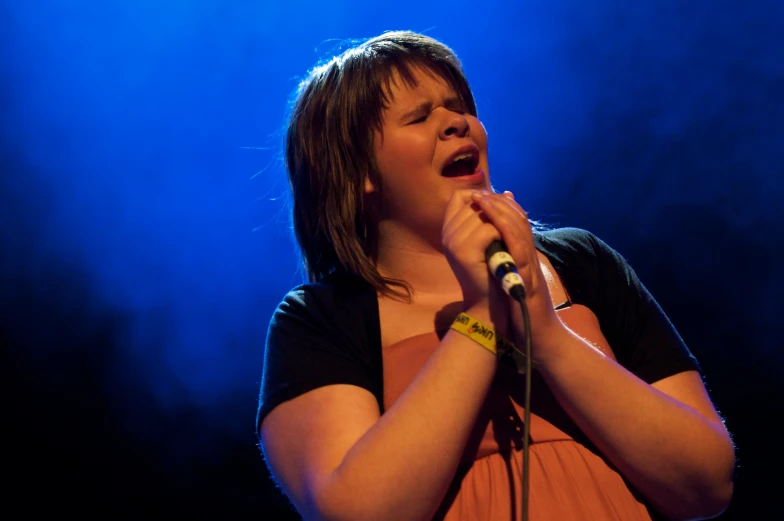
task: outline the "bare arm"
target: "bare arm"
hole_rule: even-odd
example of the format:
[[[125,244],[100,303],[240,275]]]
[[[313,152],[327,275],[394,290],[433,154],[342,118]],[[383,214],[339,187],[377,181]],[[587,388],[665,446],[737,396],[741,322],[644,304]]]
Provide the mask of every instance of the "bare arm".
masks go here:
[[[650,385],[644,382],[567,330],[552,337],[552,346],[542,350],[540,371],[559,402],[576,424],[631,483],[638,490],[660,511],[672,519],[689,519],[714,517],[726,509],[732,494],[732,474],[734,466],[734,449],[728,434],[713,406],[696,370],[677,374]]]
[[[278,406],[268,414],[261,426],[262,447],[273,474],[301,514],[308,520],[423,520],[432,518],[448,489],[496,370],[496,357],[460,332],[448,331],[439,346],[405,391],[381,417],[372,394],[355,386],[333,385],[316,389]],[[461,285],[466,312],[486,323],[508,324],[508,311],[504,296],[490,278],[484,259],[484,250],[491,241],[500,237],[498,230],[480,218],[468,192],[456,191],[449,204],[443,232],[444,247],[450,264]]]
[[[305,519],[354,520],[415,520],[431,518],[445,494],[455,472],[477,414],[495,373],[496,361],[493,355],[463,335],[450,331],[415,379],[381,418],[375,398],[366,390],[346,385],[326,386],[307,393],[275,408],[263,422],[261,433],[264,452],[271,469],[288,496]]]
[[[711,402],[699,376],[695,371],[683,372],[649,385],[594,348],[564,325],[553,310],[545,280],[535,256],[531,229],[514,226],[515,230],[524,232],[507,242],[526,283],[528,308],[531,316],[533,357],[539,364],[539,369],[559,403],[577,425],[607,458],[657,509],[673,519],[692,519],[716,516],[727,507],[732,493],[732,474],[734,467],[734,449],[730,438]],[[506,230],[509,223],[517,222],[524,211],[509,198],[492,195],[476,199],[500,231]],[[513,317],[515,337],[522,338],[524,330],[519,311]]]

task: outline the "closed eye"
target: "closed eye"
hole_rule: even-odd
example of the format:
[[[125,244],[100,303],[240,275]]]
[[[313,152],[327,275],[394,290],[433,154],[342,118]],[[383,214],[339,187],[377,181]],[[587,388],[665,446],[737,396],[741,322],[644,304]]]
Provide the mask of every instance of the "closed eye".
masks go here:
[[[451,103],[445,108],[450,111],[462,115],[468,114],[468,111],[462,103]],[[408,124],[416,124],[425,122],[428,118],[430,113],[429,111],[423,114],[415,119],[411,120]]]

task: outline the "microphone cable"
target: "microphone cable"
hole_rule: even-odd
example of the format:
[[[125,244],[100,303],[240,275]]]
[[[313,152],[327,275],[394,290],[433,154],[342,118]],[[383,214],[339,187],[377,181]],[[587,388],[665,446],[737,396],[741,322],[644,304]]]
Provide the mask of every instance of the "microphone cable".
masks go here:
[[[531,357],[531,331],[530,318],[523,289],[521,297],[514,297],[519,302],[523,317],[525,332],[524,365],[525,375],[525,394],[524,398],[523,439],[522,484],[522,521],[528,521],[529,487],[529,445],[530,423],[531,379],[532,368]]]
[[[525,296],[525,288],[522,278],[517,271],[516,266],[503,241],[497,240],[491,243],[486,250],[485,255],[489,270],[501,283],[504,291],[520,304],[524,324],[525,336],[525,345],[523,353],[510,342],[504,342],[502,357],[510,360],[518,372],[525,374],[525,381],[524,385],[525,393],[523,406],[524,410],[522,439],[523,447],[521,486],[522,490],[522,521],[528,521],[529,491],[529,448],[530,426],[531,380],[532,366],[531,348],[532,340],[530,318]]]

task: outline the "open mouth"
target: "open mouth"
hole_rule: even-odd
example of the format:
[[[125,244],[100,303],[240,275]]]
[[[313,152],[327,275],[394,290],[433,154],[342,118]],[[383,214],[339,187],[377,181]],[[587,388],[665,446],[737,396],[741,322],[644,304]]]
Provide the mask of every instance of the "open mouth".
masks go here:
[[[442,176],[447,177],[458,177],[472,175],[475,171],[478,165],[479,161],[478,155],[474,153],[468,152],[456,156],[442,169]]]

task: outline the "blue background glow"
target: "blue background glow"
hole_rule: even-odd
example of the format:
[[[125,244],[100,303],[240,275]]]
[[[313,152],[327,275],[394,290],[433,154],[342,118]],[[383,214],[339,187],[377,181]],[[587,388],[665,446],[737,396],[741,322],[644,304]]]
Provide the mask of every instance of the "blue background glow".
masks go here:
[[[784,279],[779,265],[784,215],[784,5],[781,1],[653,2],[453,2],[449,3],[140,1],[37,1],[0,3],[0,165],[0,304],[9,416],[21,460],[16,482],[29,510],[46,504],[35,499],[59,492],[62,512],[149,513],[151,508],[193,517],[285,519],[293,516],[270,482],[255,444],[254,419],[264,337],[271,312],[288,289],[301,281],[286,208],[287,181],[279,158],[288,100],[303,73],[342,48],[347,39],[371,37],[385,30],[410,29],[427,33],[453,47],[462,60],[489,136],[493,185],[512,191],[532,216],[551,224],[583,227],[593,231],[626,256],[670,316],[705,369],[712,395],[738,442],[740,462],[734,503],[721,519],[748,519],[773,507],[774,484],[764,475],[781,467],[767,421],[782,414],[780,311]]]

